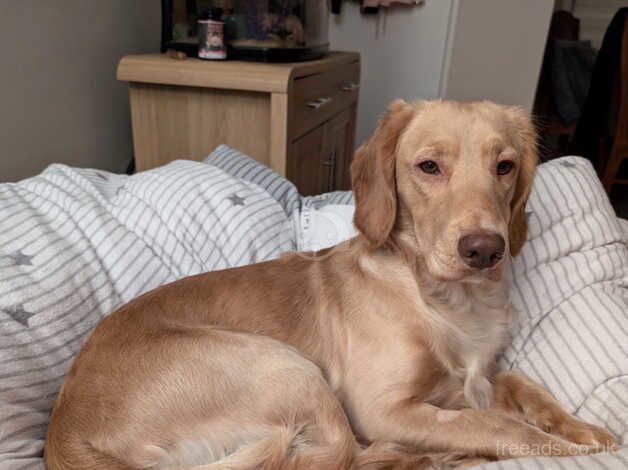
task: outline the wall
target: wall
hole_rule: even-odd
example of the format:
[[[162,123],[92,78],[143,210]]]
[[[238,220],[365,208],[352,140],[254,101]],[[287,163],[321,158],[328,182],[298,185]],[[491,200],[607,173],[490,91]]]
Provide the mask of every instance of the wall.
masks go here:
[[[442,98],[465,100],[489,99],[500,102],[532,107],[553,5],[552,0],[427,0],[424,5],[416,7],[395,6],[379,17],[360,15],[358,3],[344,1],[342,14],[337,17],[332,16],[330,27],[330,41],[333,48],[360,51],[362,59],[362,83],[359,106],[356,144],[361,143],[369,136],[375,126],[377,118],[391,100],[400,97],[408,100]]]
[[[554,3],[547,0],[454,0],[457,5],[450,39],[448,55],[449,66],[445,68],[446,73],[441,91],[443,97],[460,100],[490,99],[501,103],[522,105],[531,111],[533,103]]]
[[[377,118],[389,102],[397,98],[409,100],[438,97],[452,0],[428,0],[424,5],[415,7],[396,6],[380,16],[360,15],[359,3],[343,1],[342,12],[339,16],[332,15],[330,23],[330,42],[333,49],[359,51],[361,55],[362,70],[356,141],[358,145],[367,138],[375,127]]]
[[[0,18],[0,59],[2,66],[0,77],[0,181],[12,181],[35,174],[53,162],[63,162],[74,166],[93,167],[119,172],[125,169],[132,155],[132,146],[127,86],[115,80],[116,64],[121,56],[128,53],[158,51],[160,35],[160,2],[152,0],[110,0],[104,1],[66,0],[45,1],[39,0],[20,0],[3,3]]]

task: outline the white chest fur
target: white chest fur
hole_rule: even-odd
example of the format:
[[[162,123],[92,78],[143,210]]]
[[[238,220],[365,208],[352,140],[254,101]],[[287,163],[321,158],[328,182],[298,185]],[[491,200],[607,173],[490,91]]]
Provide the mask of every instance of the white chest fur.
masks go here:
[[[366,262],[361,266],[378,277],[389,293],[393,291],[400,297],[404,297],[407,301],[398,303],[408,314],[399,316],[399,321],[409,321],[403,328],[421,328],[435,358],[448,373],[449,377],[459,383],[464,383],[464,397],[467,405],[476,408],[487,408],[491,402],[491,385],[487,379],[488,369],[507,340],[510,327],[514,318],[514,311],[508,300],[508,283],[480,282],[476,283],[440,282],[432,279],[418,280],[409,269],[400,268],[398,264],[375,262],[377,266]],[[390,309],[390,304],[381,305],[382,309]]]
[[[508,333],[514,317],[514,312],[508,301],[508,290],[506,285],[493,285],[450,283],[441,286],[434,292],[421,292],[419,315],[423,316],[431,331],[431,347],[438,359],[451,375],[464,381],[464,396],[469,406],[476,408],[488,408],[491,402],[491,385],[486,377],[488,369],[508,338]]]

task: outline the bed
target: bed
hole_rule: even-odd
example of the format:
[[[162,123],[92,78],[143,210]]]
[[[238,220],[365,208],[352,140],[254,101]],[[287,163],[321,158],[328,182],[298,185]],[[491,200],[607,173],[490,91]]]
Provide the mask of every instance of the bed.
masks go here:
[[[0,184],[0,470],[43,469],[42,453],[49,414],[64,375],[81,344],[100,319],[121,304],[157,286],[188,275],[267,260],[288,251],[324,248],[352,236],[353,194],[340,192],[302,198],[290,182],[236,150],[221,145],[203,162],[180,161],[132,176],[53,165],[39,175],[15,184]],[[628,222],[617,218],[589,162],[577,157],[565,157],[540,165],[528,205],[529,240],[512,267],[512,300],[521,313],[518,328],[500,361],[503,368],[517,368],[547,387],[567,408],[581,418],[607,427],[625,444],[628,434]],[[628,468],[628,446],[613,454],[568,458],[528,458],[483,465],[484,469],[545,468],[619,469]]]

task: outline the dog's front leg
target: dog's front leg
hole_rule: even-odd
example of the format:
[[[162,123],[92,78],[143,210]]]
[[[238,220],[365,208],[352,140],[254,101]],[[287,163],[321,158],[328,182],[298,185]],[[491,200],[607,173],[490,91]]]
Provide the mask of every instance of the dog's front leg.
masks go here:
[[[613,436],[603,428],[581,421],[567,413],[559,402],[543,387],[522,374],[510,370],[496,374],[493,389],[494,407],[519,417],[551,434],[559,435],[572,442],[597,447],[599,451],[613,449],[618,443]]]
[[[429,452],[453,452],[471,456],[484,456],[490,458],[510,458],[534,455],[562,456],[567,455],[579,455],[595,452],[594,448],[574,443],[540,429],[497,409],[478,410],[474,409],[445,410],[426,403],[418,403],[409,401],[383,411],[378,418],[372,415],[366,424],[368,428],[367,437],[372,440],[394,441]]]

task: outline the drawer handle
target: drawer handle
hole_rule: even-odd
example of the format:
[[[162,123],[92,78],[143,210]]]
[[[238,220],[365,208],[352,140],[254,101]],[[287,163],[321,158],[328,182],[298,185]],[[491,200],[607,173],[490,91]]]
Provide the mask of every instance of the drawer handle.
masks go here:
[[[306,102],[306,105],[311,108],[316,109],[317,109],[326,104],[332,101],[332,97],[323,97],[315,100]]]
[[[341,86],[341,90],[345,92],[350,92],[359,89],[359,84],[354,82],[343,82]]]

